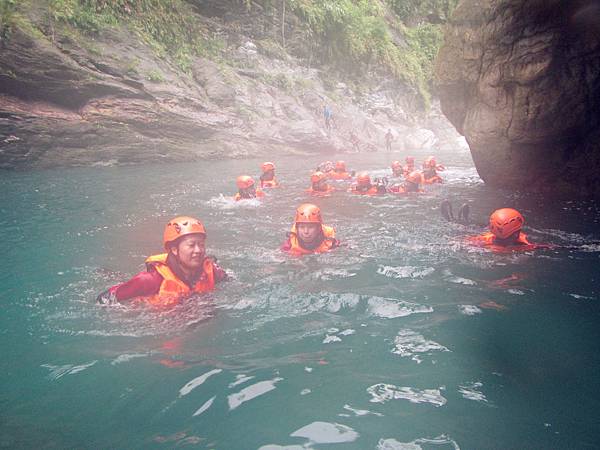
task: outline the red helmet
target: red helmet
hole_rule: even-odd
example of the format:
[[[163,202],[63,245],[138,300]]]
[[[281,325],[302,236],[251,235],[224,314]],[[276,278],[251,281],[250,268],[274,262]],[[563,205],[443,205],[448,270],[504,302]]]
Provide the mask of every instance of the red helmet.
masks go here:
[[[422,179],[422,175],[420,171],[412,171],[406,176],[406,180],[412,183],[419,184],[421,183]]]
[[[262,171],[265,172],[272,170],[275,170],[275,167],[274,163],[270,162],[264,162],[261,166]]]
[[[346,170],[346,165],[344,161],[340,160],[335,163],[335,169],[340,172],[345,172]]]
[[[317,183],[323,180],[327,179],[327,175],[320,171],[315,171],[311,176],[311,182],[313,183]]]
[[[356,179],[357,185],[362,186],[367,186],[371,184],[370,175],[366,172],[360,172],[359,174],[358,172]]]
[[[407,156],[405,160],[406,163],[410,165],[414,165],[414,161],[415,161],[414,157],[411,156]]]
[[[179,216],[169,221],[165,227],[163,235],[163,245],[168,251],[168,244],[183,236],[198,233],[206,235],[204,226],[201,221],[195,218],[187,216]]]
[[[391,163],[391,167],[393,170],[402,168],[402,164],[400,163],[401,162],[396,160]]]
[[[504,208],[494,211],[490,217],[489,224],[490,231],[497,237],[501,239],[505,239],[521,229],[524,223],[524,218],[519,212],[511,208]]]
[[[430,156],[426,158],[423,165],[425,167],[431,168],[435,168],[437,164],[436,165],[436,160],[434,156]]]
[[[316,205],[307,203],[299,206],[296,211],[295,222],[298,223],[322,223],[321,211]]]
[[[247,175],[242,175],[237,178],[236,183],[239,189],[245,189],[250,187],[254,185],[254,183],[255,183],[253,178]]]

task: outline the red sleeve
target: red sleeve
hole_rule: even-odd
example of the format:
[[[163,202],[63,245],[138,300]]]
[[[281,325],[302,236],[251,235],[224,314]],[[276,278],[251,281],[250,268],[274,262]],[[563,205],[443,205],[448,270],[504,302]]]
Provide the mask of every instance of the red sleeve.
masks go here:
[[[289,252],[290,251],[292,247],[290,239],[289,238],[280,246],[280,250],[285,252]]]
[[[135,297],[155,295],[159,292],[163,277],[155,270],[145,272],[141,272],[126,282],[110,287],[109,292],[114,295],[118,301],[124,301]]]

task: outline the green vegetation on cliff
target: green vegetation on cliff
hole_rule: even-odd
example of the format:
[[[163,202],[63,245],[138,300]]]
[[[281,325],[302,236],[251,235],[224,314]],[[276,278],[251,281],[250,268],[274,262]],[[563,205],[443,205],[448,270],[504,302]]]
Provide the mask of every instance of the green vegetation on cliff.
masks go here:
[[[30,20],[26,25],[54,40],[56,34],[67,33],[93,37],[110,28],[125,27],[136,34],[159,57],[172,63],[184,72],[189,73],[195,58],[202,56],[228,63],[228,59],[223,36],[217,39],[207,24],[211,21],[201,14],[207,8],[217,9],[237,19],[221,25],[226,35],[245,34],[257,41],[261,49],[276,57],[291,54],[302,59],[309,66],[325,66],[335,70],[341,77],[352,80],[359,86],[367,73],[377,73],[397,79],[413,87],[428,105],[432,73],[432,63],[442,40],[441,26],[447,19],[457,0],[226,0],[219,1],[177,0],[48,0],[36,1],[24,0],[15,6],[15,0],[0,0],[0,39],[8,38],[16,6],[22,24]],[[35,24],[31,14],[25,14],[28,8],[38,11]],[[157,72],[148,77],[157,82],[163,80]]]

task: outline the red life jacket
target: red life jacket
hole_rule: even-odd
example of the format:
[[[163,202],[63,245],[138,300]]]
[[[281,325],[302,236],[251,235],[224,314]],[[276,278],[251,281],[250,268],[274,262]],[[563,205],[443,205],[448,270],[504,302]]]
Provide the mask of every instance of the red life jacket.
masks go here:
[[[163,278],[158,294],[145,298],[147,302],[156,305],[164,306],[176,303],[181,299],[195,293],[199,293],[208,292],[214,290],[215,282],[212,259],[206,258],[203,262],[202,274],[199,279],[192,288],[175,275],[171,269],[167,264],[167,253],[149,256],[145,262],[147,266],[150,266],[160,274]]]
[[[346,172],[340,172],[332,171],[327,174],[330,179],[337,180],[344,180],[351,179],[352,177],[350,173]]]
[[[532,250],[538,248],[538,246],[529,242],[525,233],[520,232],[516,242],[508,246],[497,244],[496,237],[492,232],[487,232],[481,235],[470,237],[469,241],[477,245],[485,246],[494,252],[498,252],[523,251]]]
[[[316,248],[312,250],[305,249],[300,244],[297,236],[296,223],[291,228],[289,240],[291,245],[289,253],[296,256],[317,253],[321,253],[329,251],[337,246],[338,242],[335,238],[335,230],[331,226],[321,225],[324,238],[320,245]]]
[[[372,185],[369,189],[365,191],[359,190],[357,189],[357,185],[353,185],[349,190],[350,193],[361,195],[377,195],[379,192],[377,186]]]

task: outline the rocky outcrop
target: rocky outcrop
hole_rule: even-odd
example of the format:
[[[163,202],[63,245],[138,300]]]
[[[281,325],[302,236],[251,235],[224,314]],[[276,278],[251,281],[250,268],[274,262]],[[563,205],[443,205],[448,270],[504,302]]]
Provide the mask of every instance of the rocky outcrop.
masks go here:
[[[303,67],[291,58],[275,59],[242,36],[230,36],[227,64],[198,57],[185,72],[157,55],[127,28],[111,28],[94,37],[58,32],[52,35],[15,24],[8,40],[0,41],[0,168],[128,164],[282,154],[357,150],[350,143],[350,131],[359,137],[358,151],[372,151],[383,147],[383,136],[390,127],[398,138],[398,146],[431,146],[436,142],[431,135],[419,130],[410,102],[411,96],[401,93],[407,88],[390,82],[372,83],[370,94],[358,99],[344,83],[336,83],[317,70]],[[335,127],[329,134],[324,127],[322,108],[326,102],[334,108]]]
[[[436,62],[436,86],[444,113],[468,141],[478,173],[489,185],[511,189],[600,196],[600,28],[600,1],[594,0],[462,0],[454,13]]]

